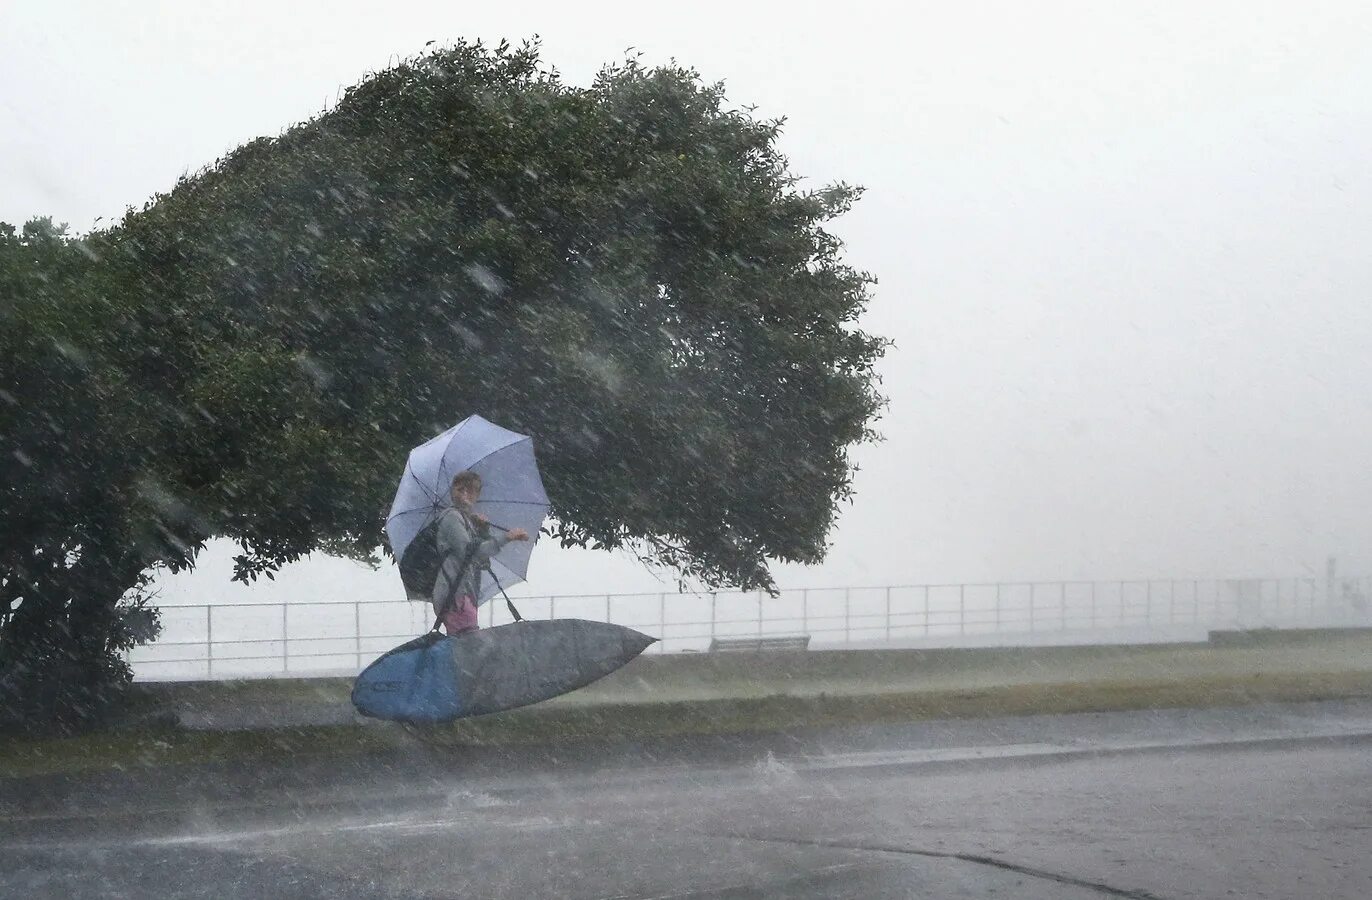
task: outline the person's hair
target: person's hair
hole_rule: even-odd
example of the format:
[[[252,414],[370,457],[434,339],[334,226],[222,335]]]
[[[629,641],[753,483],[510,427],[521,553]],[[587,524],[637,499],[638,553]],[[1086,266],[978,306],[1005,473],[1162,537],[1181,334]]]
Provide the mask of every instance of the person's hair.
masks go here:
[[[482,479],[477,473],[469,470],[460,473],[454,478],[450,489],[450,493],[460,488],[474,488],[478,490],[482,487]]]

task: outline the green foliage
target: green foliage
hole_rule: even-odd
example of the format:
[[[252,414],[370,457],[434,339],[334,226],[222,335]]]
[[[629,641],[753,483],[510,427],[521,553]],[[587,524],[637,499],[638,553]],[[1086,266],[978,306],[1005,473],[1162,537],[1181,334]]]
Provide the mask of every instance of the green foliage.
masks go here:
[[[34,220],[18,232],[8,225],[0,230],[0,488],[5,514],[0,521],[0,723],[37,716],[58,727],[90,719],[128,680],[131,673],[119,653],[157,634],[157,617],[146,595],[150,567],[178,562],[172,554],[129,555],[121,545],[133,520],[126,487],[145,456],[138,420],[139,400],[124,374],[91,349],[109,340],[110,321],[99,294],[96,260],[90,248],[47,220]]]
[[[0,260],[0,487],[9,502],[0,580],[23,608],[44,591],[34,567],[47,563],[56,581],[97,558],[110,586],[97,607],[109,610],[149,565],[187,566],[210,536],[239,541],[238,578],[252,579],[316,549],[370,559],[407,449],[472,412],[535,436],[563,544],[624,547],[710,583],[770,588],[767,560],[820,561],[836,507],[851,491],[847,447],[867,438],[880,405],[872,368],[886,345],[855,327],[872,279],[842,264],[840,243],[823,227],[860,193],[845,185],[801,192],[776,146],[781,126],[729,108],[722,89],[677,66],[647,70],[633,61],[605,69],[590,88],[569,87],[539,63],[536,47],[460,45],[373,74],[317,119],[245,145],[103,231],[75,241],[43,222],[4,236]],[[80,593],[53,587],[70,631]]]

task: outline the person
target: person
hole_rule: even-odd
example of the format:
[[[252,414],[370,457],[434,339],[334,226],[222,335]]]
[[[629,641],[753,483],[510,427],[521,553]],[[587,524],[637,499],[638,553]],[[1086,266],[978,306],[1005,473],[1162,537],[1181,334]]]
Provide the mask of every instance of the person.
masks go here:
[[[463,471],[454,478],[450,491],[452,506],[444,510],[438,520],[436,541],[441,563],[432,594],[433,607],[447,633],[453,635],[476,630],[478,626],[476,600],[479,591],[480,575],[494,555],[508,542],[530,539],[523,528],[515,528],[491,537],[488,520],[473,510],[482,490],[481,476],[471,471]]]

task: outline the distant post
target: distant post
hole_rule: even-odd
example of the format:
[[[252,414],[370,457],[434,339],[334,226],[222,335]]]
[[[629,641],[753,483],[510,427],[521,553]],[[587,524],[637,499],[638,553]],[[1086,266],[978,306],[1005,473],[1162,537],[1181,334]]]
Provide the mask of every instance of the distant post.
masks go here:
[[[1335,607],[1337,570],[1337,559],[1333,555],[1327,558],[1325,591],[1326,597],[1326,615],[1331,615]]]

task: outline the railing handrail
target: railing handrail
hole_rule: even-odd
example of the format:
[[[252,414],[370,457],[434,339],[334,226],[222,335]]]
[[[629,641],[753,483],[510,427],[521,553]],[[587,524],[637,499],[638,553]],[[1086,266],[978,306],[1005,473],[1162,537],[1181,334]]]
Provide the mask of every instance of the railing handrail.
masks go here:
[[[778,589],[778,594],[837,592],[985,588],[1002,588],[1048,586],[1109,585],[1263,582],[1291,581],[1313,583],[1324,580],[1322,576],[1299,575],[1294,576],[1252,577],[1208,576],[1187,577],[1064,579],[1010,579],[998,581],[946,582],[787,587]],[[580,600],[596,600],[630,598],[688,597],[702,599],[727,597],[777,599],[762,589],[723,588],[716,590],[684,591],[645,591],[570,593],[510,594],[513,601]],[[357,605],[412,603],[419,608],[426,601],[412,601],[398,597],[377,600],[265,601],[233,601],[159,604],[161,609],[219,607],[241,608],[320,605],[333,605],[350,607]],[[1339,576],[1339,581],[1356,581],[1361,576]]]
[[[955,640],[1023,635],[1026,643],[1053,634],[1229,626],[1235,623],[1284,624],[1372,619],[1364,599],[1372,593],[1372,578],[1296,576],[1281,578],[1193,578],[1024,580],[782,589],[778,604],[763,591],[677,591],[528,595],[514,598],[536,617],[566,615],[579,601],[594,606],[576,613],[646,630],[657,628],[661,640],[653,652],[664,652],[721,637],[823,636],[825,645],[872,641]],[[387,599],[221,602],[161,605],[167,614],[194,614],[175,620],[175,633],[135,651],[137,665],[203,664],[206,675],[213,677],[216,664],[252,662],[275,666],[275,672],[298,672],[302,660],[351,660],[360,668],[382,642],[402,641],[429,624],[427,604],[396,598]],[[352,615],[309,616],[309,612],[352,607]],[[496,624],[497,607],[486,604],[482,616],[487,624]],[[315,621],[326,621],[337,634],[320,634]],[[709,618],[702,618],[701,603],[709,603]],[[673,620],[668,613],[681,610],[684,618]],[[205,648],[203,656],[192,655],[195,647]]]

